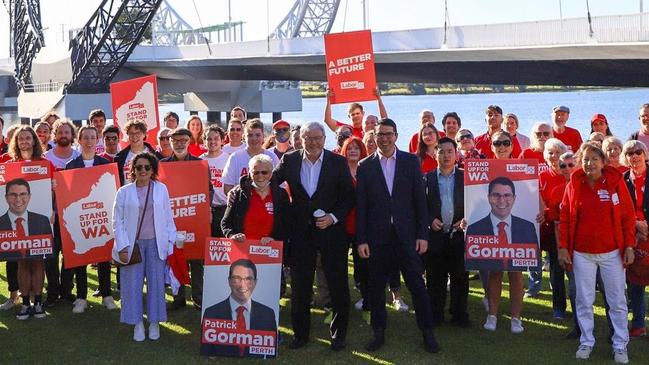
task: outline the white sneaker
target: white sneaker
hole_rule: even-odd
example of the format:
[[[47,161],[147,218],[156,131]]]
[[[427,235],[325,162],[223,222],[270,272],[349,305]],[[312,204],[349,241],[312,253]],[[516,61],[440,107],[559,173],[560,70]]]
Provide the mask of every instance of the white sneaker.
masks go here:
[[[518,318],[511,317],[511,332],[515,334],[519,334],[523,332],[524,330],[523,326],[522,325],[522,321]]]
[[[483,326],[484,329],[490,331],[495,331],[497,327],[497,317],[493,315],[488,315],[485,323]]]
[[[145,340],[145,331],[143,322],[140,322],[134,326],[134,333],[133,337],[134,341],[141,342]]]
[[[87,307],[87,301],[84,299],[76,299],[73,304],[74,306],[72,310],[73,313],[79,314],[84,312]]]
[[[108,310],[112,310],[117,309],[117,307],[112,296],[108,296],[102,299],[102,303]]]
[[[362,298],[360,299],[356,302],[354,306],[356,310],[362,310],[363,305],[363,301],[364,302]]]
[[[0,306],[0,310],[9,310],[11,309],[17,304],[16,301],[15,301],[10,298],[1,305]]]
[[[398,298],[393,301],[393,304],[396,310],[400,312],[406,312],[409,310],[409,306],[404,302],[402,298]]]
[[[615,363],[622,364],[627,364],[629,361],[628,357],[628,353],[626,349],[615,349],[614,352],[614,359]]]
[[[584,345],[580,345],[576,353],[576,359],[584,359],[582,360],[589,359],[589,358],[593,348],[590,346]]]
[[[486,313],[487,312],[488,314],[489,310],[489,304],[488,299],[487,297],[483,297],[481,300],[482,303],[484,307]]]
[[[159,323],[155,322],[154,323],[150,323],[149,327],[149,331],[148,335],[150,340],[157,340],[160,338],[160,334]]]

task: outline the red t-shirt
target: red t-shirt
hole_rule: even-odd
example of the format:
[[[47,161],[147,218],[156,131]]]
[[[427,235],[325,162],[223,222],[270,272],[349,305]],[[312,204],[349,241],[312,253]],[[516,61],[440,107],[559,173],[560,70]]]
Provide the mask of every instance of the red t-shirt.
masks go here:
[[[554,138],[561,140],[565,144],[571,152],[576,153],[581,145],[582,143],[582,138],[578,130],[566,126],[564,132],[560,133],[555,130],[553,132]]]
[[[416,153],[418,145],[419,139],[419,133],[417,132],[412,136],[410,141],[409,144],[409,152],[412,153]],[[447,135],[442,131],[438,131],[438,137],[441,138],[445,137]]]
[[[195,157],[199,157],[203,154],[207,152],[207,150],[203,146],[198,144],[193,143],[188,145],[188,153]]]
[[[495,158],[495,154],[493,152],[491,148],[491,135],[487,132],[475,138],[475,148],[487,159],[491,159]],[[517,138],[514,138],[512,142],[513,143],[512,154],[513,159],[521,154],[522,150],[519,143]]]
[[[577,216],[575,242],[575,251],[592,254],[599,254],[614,251],[618,248],[614,238],[614,233],[612,216],[613,204],[609,193],[602,177],[595,184],[592,189],[585,180],[581,185],[579,208]]]
[[[337,128],[341,126],[347,126],[351,128],[352,130],[352,135],[361,139],[362,139],[364,134],[363,129],[362,127],[358,127],[358,128],[348,124],[337,121],[335,121],[336,125]]]
[[[549,168],[548,170],[539,173],[539,193],[547,207],[550,205],[551,195],[555,187],[562,185],[565,185],[566,181],[565,177],[563,175],[559,174]]]
[[[438,167],[438,162],[431,156],[427,154],[425,154],[425,158],[424,159],[421,163],[421,168],[422,174],[425,174],[430,171]]]
[[[539,163],[538,165],[538,169],[539,173],[545,171],[549,169],[549,167],[546,162],[543,155],[543,152],[536,151],[530,148],[526,148],[528,149],[523,150],[519,156],[517,157],[520,159],[537,159]]]
[[[644,191],[646,175],[646,170],[641,176],[635,176],[632,172],[630,175],[634,184],[635,198],[636,203],[635,208],[636,220],[641,220],[639,221],[645,220],[645,217],[643,209],[643,205]]]
[[[253,189],[252,189],[249,207],[243,222],[243,232],[246,236],[247,239],[258,240],[264,237],[271,237],[274,219],[274,209],[273,205],[272,194],[269,192],[264,199]]]
[[[617,170],[623,174],[627,171],[629,170],[629,168],[623,165],[620,165],[616,167]]]
[[[563,197],[567,183],[566,179],[563,182],[552,188],[550,195],[549,203],[547,204],[548,208],[546,212],[546,220],[554,222],[558,222],[560,219],[560,210]]]

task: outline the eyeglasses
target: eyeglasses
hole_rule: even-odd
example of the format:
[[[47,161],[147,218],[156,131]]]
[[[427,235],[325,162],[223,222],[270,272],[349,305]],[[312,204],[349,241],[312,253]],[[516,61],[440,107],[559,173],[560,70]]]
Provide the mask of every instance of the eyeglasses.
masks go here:
[[[514,195],[510,193],[501,194],[497,193],[490,193],[489,196],[494,199],[512,199]]]
[[[253,176],[257,176],[261,174],[261,175],[266,176],[271,172],[267,170],[263,170],[261,171],[254,171],[252,172]]]
[[[23,192],[21,193],[7,193],[6,196],[13,199],[20,198],[25,198],[29,196],[31,194],[27,192]]]
[[[566,164],[567,163],[561,163],[560,161],[559,166],[560,167],[558,168],[563,169],[567,167],[568,167],[572,168],[576,166],[575,165],[574,163],[570,163]]]
[[[390,138],[396,135],[396,133],[394,132],[379,132],[375,135],[380,138],[386,137]]]
[[[635,154],[635,155],[640,156],[644,153],[642,150],[637,150],[633,151],[628,151],[624,154],[627,156],[631,156]]]
[[[171,138],[171,142],[177,144],[185,144],[190,142],[190,139],[177,139]]]
[[[306,136],[302,138],[307,142],[319,142],[323,140],[324,138],[324,136],[318,136],[310,137]]]
[[[465,135],[460,135],[459,138],[460,142],[463,139],[473,139],[473,135],[469,134],[463,134]]]
[[[548,137],[551,135],[551,132],[535,132],[536,137],[539,138],[543,136]]]
[[[152,167],[151,165],[136,165],[134,168],[138,171],[142,171],[144,169],[145,171],[149,171],[153,168]]]
[[[505,147],[509,147],[513,144],[512,143],[510,140],[506,140],[502,141],[496,140],[497,141],[493,141],[492,144],[493,146],[498,147],[504,146]]]
[[[118,137],[116,136],[106,136],[103,138],[107,141],[117,141],[118,139]]]
[[[242,281],[246,283],[247,284],[249,284],[255,281],[256,279],[253,277],[242,277],[234,275],[235,276],[230,276],[229,279],[231,281],[238,284],[242,282]]]

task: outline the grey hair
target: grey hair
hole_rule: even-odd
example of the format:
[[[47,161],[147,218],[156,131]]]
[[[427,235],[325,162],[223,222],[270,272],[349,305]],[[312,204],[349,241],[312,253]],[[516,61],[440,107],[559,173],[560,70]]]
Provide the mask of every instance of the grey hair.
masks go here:
[[[553,138],[553,129],[551,125],[546,122],[536,122],[532,127],[530,137],[531,142],[531,146],[534,150],[538,150],[541,148],[539,140],[537,136],[536,137],[536,132],[539,132],[540,127],[546,127],[549,129],[550,133],[550,138]],[[547,144],[547,139],[546,142]]]
[[[430,113],[433,117],[434,120],[435,118],[434,113],[429,109],[423,109],[419,114],[419,118],[420,120],[422,116],[426,113]]]
[[[618,138],[613,136],[607,136],[602,143],[602,148],[605,153],[606,153],[607,148],[611,145],[618,146],[621,150],[623,149],[623,145],[622,141]]]
[[[267,155],[263,153],[254,156],[250,159],[248,163],[248,167],[249,171],[252,171],[254,166],[259,163],[264,163],[269,165],[272,171],[273,166],[273,162],[271,158]]]
[[[624,143],[620,157],[620,161],[624,166],[631,167],[627,156],[627,152],[634,150],[638,150],[638,149],[642,150],[646,160],[649,156],[647,146],[642,141],[636,140],[630,140]]]
[[[545,142],[543,155],[545,160],[548,161],[548,155],[549,151],[553,149],[557,149],[560,150],[561,154],[568,152],[568,147],[560,140],[556,138],[550,138]]]
[[[568,159],[574,159],[576,158],[575,154],[569,151],[564,153],[558,158],[562,161],[564,161]]]
[[[306,122],[301,126],[300,131],[300,137],[306,136],[305,135],[305,134],[313,130],[319,129],[322,133],[324,135],[325,135],[325,131],[324,127],[321,123],[317,122]]]

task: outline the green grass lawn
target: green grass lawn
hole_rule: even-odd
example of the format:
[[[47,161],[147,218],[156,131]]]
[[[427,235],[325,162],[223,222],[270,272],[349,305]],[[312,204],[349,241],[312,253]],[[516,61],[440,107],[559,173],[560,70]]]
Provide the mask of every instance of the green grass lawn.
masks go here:
[[[552,320],[551,297],[545,273],[544,288],[539,298],[526,299],[523,312],[525,331],[521,336],[509,333],[508,294],[504,291],[498,330],[493,334],[482,329],[485,314],[479,299],[483,296],[479,281],[471,281],[469,304],[472,327],[464,330],[447,324],[435,329],[442,351],[438,354],[429,354],[423,351],[421,335],[416,327],[414,313],[399,313],[389,308],[389,321],[384,349],[372,354],[365,352],[364,347],[372,332],[362,319],[360,312],[352,310],[347,348],[338,354],[329,351],[327,326],[323,324],[324,311],[312,310],[312,341],[302,350],[289,350],[286,345],[292,334],[289,315],[290,300],[283,300],[279,323],[286,342],[280,346],[278,359],[268,361],[286,364],[318,364],[326,362],[333,364],[565,364],[578,363],[573,357],[579,341],[563,339],[572,323],[572,316],[560,321]],[[119,311],[107,311],[96,298],[89,298],[89,307],[84,314],[71,314],[72,305],[60,303],[57,307],[47,310],[48,316],[43,320],[16,321],[13,311],[0,312],[0,364],[122,364],[126,363],[149,364],[215,363],[238,364],[243,360],[222,358],[214,359],[203,358],[199,354],[200,312],[190,307],[169,313],[169,321],[161,325],[161,340],[136,343],[132,340],[132,327],[119,324]],[[606,339],[608,332],[599,294],[596,312],[596,336],[598,341],[588,364],[613,364],[610,346]],[[649,339],[643,338],[630,343],[629,350],[631,363],[649,364]],[[4,263],[0,263],[0,300],[4,301],[8,295],[6,283]],[[97,287],[96,270],[88,269],[90,293]],[[352,303],[359,298],[358,292],[352,289]],[[264,360],[246,359],[245,363],[260,363]],[[409,295],[405,295],[406,303],[412,303]]]

